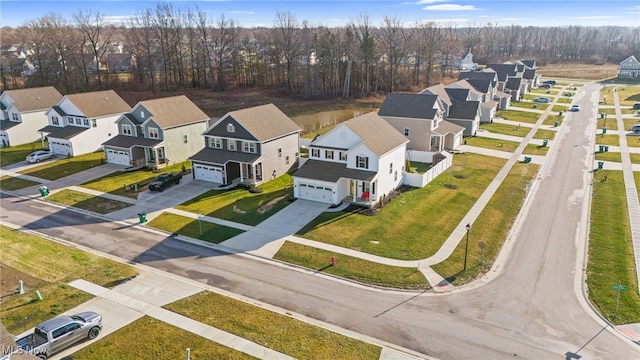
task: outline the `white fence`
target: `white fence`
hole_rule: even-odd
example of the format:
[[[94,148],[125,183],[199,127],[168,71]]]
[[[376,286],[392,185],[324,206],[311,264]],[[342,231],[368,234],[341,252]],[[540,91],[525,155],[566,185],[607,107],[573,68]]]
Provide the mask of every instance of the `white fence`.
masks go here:
[[[411,173],[405,172],[404,177],[404,184],[407,185],[420,188],[426,185],[439,175],[452,166],[453,155],[446,152],[440,153],[446,157],[442,160],[423,174]]]

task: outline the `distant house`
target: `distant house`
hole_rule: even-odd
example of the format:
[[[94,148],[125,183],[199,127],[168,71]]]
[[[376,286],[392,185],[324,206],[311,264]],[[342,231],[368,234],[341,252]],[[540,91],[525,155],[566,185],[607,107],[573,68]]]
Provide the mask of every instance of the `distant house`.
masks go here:
[[[102,149],[102,143],[119,134],[117,122],[120,116],[132,108],[112,90],[102,91],[65,95],[59,102],[47,111],[48,125],[39,130],[42,139],[48,137],[50,150],[55,154],[65,156],[76,156],[93,152]]]
[[[58,103],[63,96],[53,87],[40,87],[35,88],[12,90],[5,90],[0,97],[0,106],[1,110],[0,117],[0,147],[21,145],[36,141],[41,137],[37,130],[47,125],[48,121],[46,113],[50,108]]]
[[[476,71],[478,67],[478,64],[473,62],[473,56],[470,50],[465,57],[462,60],[459,65],[459,68],[461,72],[470,71]]]
[[[109,73],[130,73],[135,65],[136,61],[134,55],[125,53],[108,53],[106,57],[107,68]]]
[[[298,165],[299,151],[299,136],[301,129],[297,124],[273,104],[268,104],[230,112],[219,119],[204,132],[205,147],[190,158],[195,179],[221,184],[240,183],[256,185],[273,179],[286,173]]]
[[[185,161],[203,148],[202,134],[207,128],[209,117],[184,95],[143,101],[137,104],[128,112],[120,116],[117,121],[118,135],[103,143],[106,158],[108,163],[130,166],[146,166],[152,168],[159,168],[173,163]]]
[[[316,201],[331,204],[338,204],[344,201],[370,206],[374,206],[385,196],[403,184],[405,170],[406,144],[410,141],[379,115],[372,112],[344,122],[314,140],[309,146],[309,158],[294,175],[294,194],[296,198]]]
[[[618,76],[621,78],[629,78],[636,79],[640,78],[640,63],[635,56],[631,55],[620,63],[619,68],[619,72]]]

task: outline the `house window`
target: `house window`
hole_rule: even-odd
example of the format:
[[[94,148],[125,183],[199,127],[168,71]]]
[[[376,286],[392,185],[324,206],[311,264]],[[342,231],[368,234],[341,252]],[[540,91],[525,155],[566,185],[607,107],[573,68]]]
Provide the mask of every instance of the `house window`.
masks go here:
[[[159,138],[159,133],[158,128],[148,128],[149,137],[151,138],[155,138],[155,139]]]
[[[58,126],[59,124],[59,118],[57,116],[53,116],[52,119],[52,124]]]
[[[398,172],[396,171],[395,170],[394,177],[394,181],[397,181],[398,176]]]
[[[81,118],[77,118],[76,117],[75,122],[77,125],[81,125],[82,121]]]
[[[17,122],[18,120],[19,122],[19,118],[17,113],[12,113],[12,120]]]
[[[288,165],[289,165],[290,161],[290,160],[289,156],[286,156],[285,159],[285,164]]]
[[[89,125],[89,119],[85,119],[87,118],[83,119],[83,125],[88,127]]]
[[[346,153],[340,152],[339,153],[339,158],[341,161],[345,161],[345,162],[347,161],[347,157]]]
[[[131,125],[127,124],[123,124],[122,127],[122,133],[126,135],[130,135],[132,134],[132,130]]]
[[[209,139],[211,148],[222,149],[223,147],[222,139],[220,138],[214,137]]]
[[[278,157],[281,158],[282,156],[282,148],[278,148]]]
[[[95,127],[93,128],[97,127],[97,123],[96,119],[91,119],[92,125],[92,127]]]
[[[334,152],[329,150],[326,150],[325,153],[325,158],[328,159],[333,159],[334,157]]]
[[[251,142],[243,141],[243,152],[250,153],[255,153],[256,151],[255,143],[253,142]]]
[[[404,135],[405,137],[409,137],[410,133],[410,128],[404,128]]]
[[[389,174],[392,174],[393,172],[393,163],[390,163],[389,172]]]
[[[236,132],[235,131],[235,128],[233,124],[232,123],[228,123],[227,126],[227,132],[232,133]]]
[[[368,157],[364,156],[356,156],[356,167],[358,168],[362,168],[367,169],[368,167]]]
[[[236,141],[234,140],[228,140],[227,142],[228,144],[227,148],[231,151],[236,151]]]
[[[311,156],[317,158],[319,157],[320,151],[319,149],[312,149],[312,151]]]
[[[188,143],[188,135],[183,135],[183,143]]]
[[[144,119],[145,117],[145,112],[144,111],[140,111],[140,115],[141,119]]]

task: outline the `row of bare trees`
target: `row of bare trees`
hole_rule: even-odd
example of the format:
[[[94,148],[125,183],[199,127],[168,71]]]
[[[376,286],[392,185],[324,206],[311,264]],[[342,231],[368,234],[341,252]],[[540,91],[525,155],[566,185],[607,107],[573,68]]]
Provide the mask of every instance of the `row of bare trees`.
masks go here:
[[[37,73],[24,79],[27,87],[53,85],[67,93],[123,86],[137,90],[167,91],[184,87],[204,88],[223,91],[230,87],[263,87],[285,89],[292,95],[306,98],[359,97],[373,93],[409,90],[433,84],[453,74],[455,62],[470,49],[478,63],[499,62],[522,59],[535,59],[540,64],[569,61],[573,62],[616,63],[630,55],[640,53],[640,29],[619,27],[542,27],[500,26],[496,23],[441,24],[432,22],[407,24],[397,17],[385,17],[381,24],[372,24],[366,12],[341,28],[315,27],[287,12],[277,12],[271,28],[242,28],[235,20],[222,16],[213,20],[200,8],[176,8],[170,3],[161,3],[152,8],[141,10],[124,24],[118,26],[108,23],[102,14],[93,11],[75,13],[71,22],[53,13],[14,29],[3,28],[1,44],[23,44],[29,51],[29,60],[37,66]],[[124,52],[132,55],[133,67],[127,75],[111,73],[99,65],[106,63],[116,41],[124,45]],[[19,71],[7,71],[3,63],[2,79],[4,88],[15,86]]]

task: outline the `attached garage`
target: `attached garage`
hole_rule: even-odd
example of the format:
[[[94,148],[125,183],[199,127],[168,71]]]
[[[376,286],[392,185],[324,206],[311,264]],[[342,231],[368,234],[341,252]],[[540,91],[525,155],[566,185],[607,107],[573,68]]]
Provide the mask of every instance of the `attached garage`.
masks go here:
[[[123,151],[111,149],[106,149],[106,158],[108,163],[112,164],[116,164],[126,166],[130,165],[131,161],[130,162],[129,152],[127,151]]]
[[[200,180],[217,183],[224,183],[224,173],[223,169],[219,167],[209,166],[197,164],[193,164],[193,171],[195,179]]]
[[[54,139],[49,138],[49,145],[50,151],[57,155],[67,156],[68,154],[73,155],[71,144],[69,141]]]
[[[302,183],[302,182],[298,184],[298,198],[308,200],[331,204],[333,202],[332,197],[333,188],[318,184],[308,183]]]
[[[8,134],[4,131],[0,131],[0,148],[7,146],[11,143],[9,143],[9,138]]]

